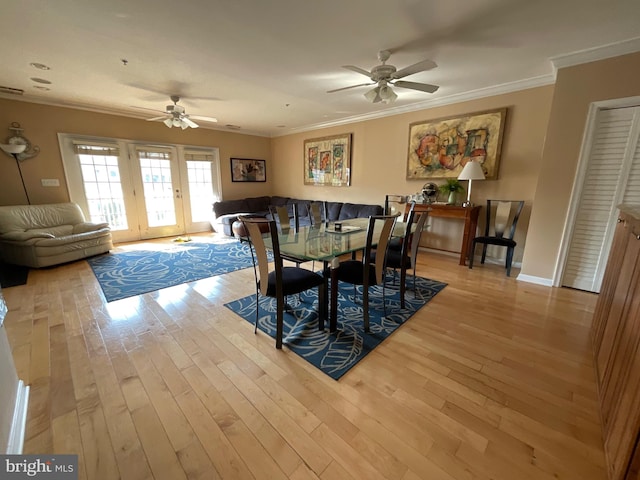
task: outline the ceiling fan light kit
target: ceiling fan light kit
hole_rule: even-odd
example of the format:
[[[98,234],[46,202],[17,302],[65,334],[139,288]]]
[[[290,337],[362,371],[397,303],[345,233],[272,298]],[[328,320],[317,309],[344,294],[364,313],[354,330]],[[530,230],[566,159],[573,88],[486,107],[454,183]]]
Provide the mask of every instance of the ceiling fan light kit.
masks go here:
[[[400,81],[398,80],[410,75],[435,68],[438,65],[432,61],[427,59],[404,68],[398,71],[395,66],[386,64],[390,56],[389,50],[383,50],[378,53],[378,58],[382,63],[372,68],[370,72],[359,67],[351,65],[342,66],[346,69],[369,77],[372,83],[368,83],[349,86],[328,91],[327,93],[332,93],[353,88],[370,85],[377,85],[372,89],[364,94],[365,98],[372,103],[377,103],[381,102],[386,104],[394,102],[398,96],[390,86],[394,85],[398,87],[416,90],[428,93],[433,93],[438,90],[439,86],[415,82]]]
[[[173,95],[169,98],[175,103],[172,105],[167,105],[163,116],[147,119],[147,121],[162,121],[168,128],[179,127],[183,129],[192,128],[197,128],[200,126],[188,117],[191,117],[185,113],[185,108],[177,103],[180,99],[178,95]],[[212,122],[217,122],[217,119],[210,117],[202,117],[194,116],[194,118],[199,118],[205,121]]]

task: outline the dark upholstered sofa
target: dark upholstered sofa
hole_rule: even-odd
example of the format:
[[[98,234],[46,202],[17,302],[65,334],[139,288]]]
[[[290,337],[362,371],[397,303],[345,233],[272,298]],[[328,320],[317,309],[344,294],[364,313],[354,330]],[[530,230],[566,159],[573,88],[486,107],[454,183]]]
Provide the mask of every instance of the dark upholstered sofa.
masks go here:
[[[230,236],[233,236],[232,225],[237,219],[239,215],[250,215],[271,218],[269,211],[269,205],[278,206],[287,205],[289,212],[289,216],[293,219],[293,205],[297,204],[298,213],[300,226],[309,225],[310,221],[308,205],[316,200],[307,200],[276,196],[263,196],[234,200],[221,201],[213,203],[214,219],[211,223],[214,230]],[[364,218],[374,215],[383,214],[383,208],[379,205],[356,204],[337,202],[324,202],[325,207],[322,214],[324,221],[346,220],[353,218]]]

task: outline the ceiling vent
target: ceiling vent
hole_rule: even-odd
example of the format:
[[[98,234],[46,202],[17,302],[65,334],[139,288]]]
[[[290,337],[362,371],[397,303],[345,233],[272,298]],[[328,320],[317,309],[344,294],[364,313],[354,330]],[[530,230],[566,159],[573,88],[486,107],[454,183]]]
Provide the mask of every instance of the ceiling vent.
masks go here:
[[[17,95],[22,95],[24,94],[24,90],[20,89],[3,86],[0,86],[0,93],[3,93]]]

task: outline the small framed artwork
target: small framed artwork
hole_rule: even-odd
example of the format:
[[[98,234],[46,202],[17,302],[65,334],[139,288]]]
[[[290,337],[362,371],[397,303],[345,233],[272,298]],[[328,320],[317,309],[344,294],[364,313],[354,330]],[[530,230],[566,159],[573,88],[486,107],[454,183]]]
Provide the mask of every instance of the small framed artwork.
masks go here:
[[[310,185],[333,186],[350,186],[351,156],[351,133],[345,134],[305,140],[304,143],[304,185]]]
[[[266,182],[266,164],[265,160],[231,158],[231,170],[232,182]]]
[[[467,162],[474,161],[480,164],[487,179],[497,179],[506,113],[506,107],[494,110],[474,113],[427,121],[417,122],[410,125],[407,167],[407,179],[457,178]]]

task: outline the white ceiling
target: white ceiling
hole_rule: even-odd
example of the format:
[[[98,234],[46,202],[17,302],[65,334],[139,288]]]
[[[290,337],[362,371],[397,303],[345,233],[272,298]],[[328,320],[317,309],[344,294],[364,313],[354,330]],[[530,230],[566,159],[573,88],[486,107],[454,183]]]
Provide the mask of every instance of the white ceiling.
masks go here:
[[[276,136],[317,127],[429,107],[479,95],[554,82],[554,62],[573,61],[568,55],[581,51],[580,60],[640,50],[640,0],[314,0],[3,0],[0,4],[0,86],[25,90],[22,97],[0,93],[0,97],[75,107],[126,115],[143,119],[158,116],[170,102],[170,94],[179,94],[188,114],[218,118],[218,125],[199,122],[201,127],[226,129],[228,124],[241,127],[240,132]],[[353,64],[368,70],[378,64],[377,51],[385,49],[394,52],[388,62],[399,69],[427,58],[436,62],[439,67],[403,79],[441,85],[434,95],[395,87],[399,97],[394,104],[370,104],[362,95],[372,87],[362,87],[330,94],[325,91],[368,81],[366,77],[340,67]],[[49,91],[36,90],[33,76],[50,81]],[[32,61],[50,66],[48,72],[32,67]],[[158,121],[157,128],[168,128]]]

